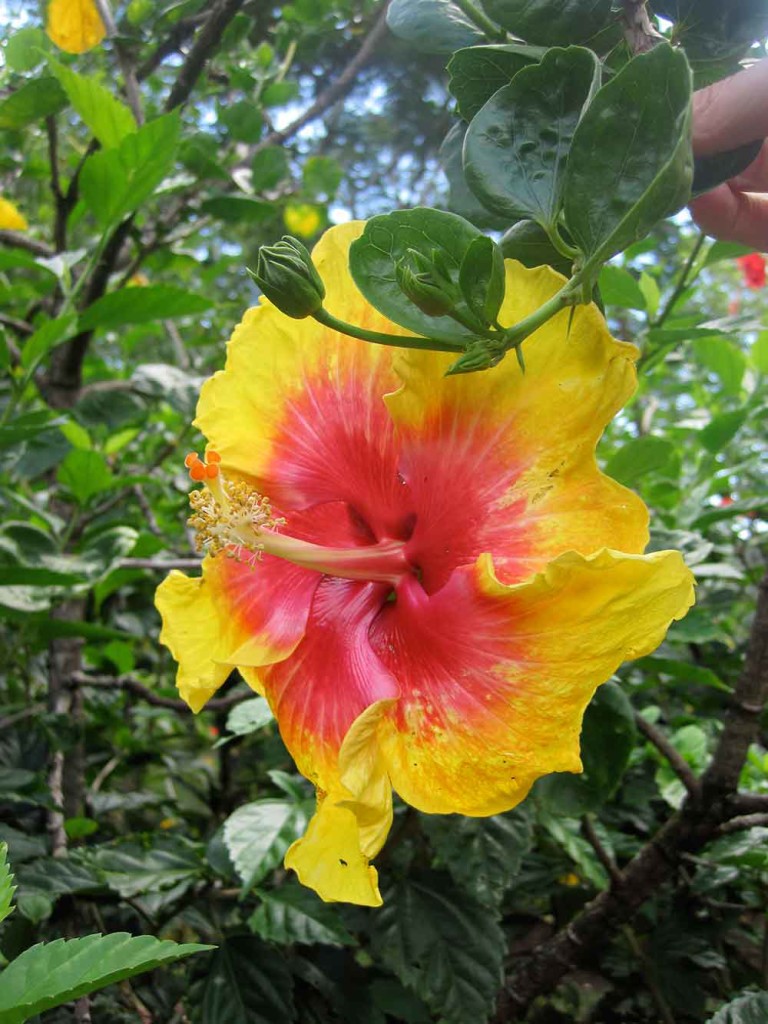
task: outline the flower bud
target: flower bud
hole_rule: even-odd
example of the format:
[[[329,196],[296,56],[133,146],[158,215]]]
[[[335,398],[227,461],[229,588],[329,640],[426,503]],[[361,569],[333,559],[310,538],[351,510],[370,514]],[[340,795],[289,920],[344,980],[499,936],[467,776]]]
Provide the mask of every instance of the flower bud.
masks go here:
[[[463,296],[469,309],[485,327],[495,322],[504,297],[505,289],[505,272],[503,255],[499,246],[488,236],[478,236],[472,242],[464,255],[459,272],[459,285]]]
[[[436,317],[451,314],[455,306],[458,295],[450,276],[446,262],[438,250],[434,250],[431,259],[416,249],[409,249],[395,264],[395,276],[401,290],[411,302],[427,315]]]
[[[296,239],[286,235],[281,241],[272,246],[263,246],[258,250],[256,270],[249,273],[266,297],[282,312],[295,319],[302,319],[315,313],[321,308],[325,294],[325,288],[306,247]]]
[[[462,355],[446,372],[446,376],[473,372],[490,369],[498,364],[504,356],[505,352],[504,348],[489,341],[479,339],[470,343]]]

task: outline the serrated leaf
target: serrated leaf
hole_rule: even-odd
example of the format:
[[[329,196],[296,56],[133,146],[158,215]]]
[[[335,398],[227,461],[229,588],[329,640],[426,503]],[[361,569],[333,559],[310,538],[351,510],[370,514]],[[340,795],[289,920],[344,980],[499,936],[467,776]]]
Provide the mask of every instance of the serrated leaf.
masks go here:
[[[0,129],[19,130],[28,124],[56,114],[67,105],[67,96],[55,78],[48,76],[27,83],[0,101]]]
[[[709,1020],[708,1024],[764,1024],[768,1017],[768,992],[755,992],[740,997],[725,1005]]]
[[[543,48],[517,44],[496,45],[467,47],[454,53],[447,66],[450,77],[449,90],[457,100],[458,112],[468,123],[498,89],[509,84],[518,72],[528,65],[541,59],[545,52]]]
[[[387,13],[387,24],[393,34],[407,41],[414,47],[427,52],[450,52],[485,41],[483,34],[452,0],[392,0]]]
[[[66,94],[72,106],[85,124],[105,149],[116,148],[128,134],[136,131],[137,127],[134,116],[129,107],[120,101],[105,87],[94,78],[80,74],[54,60],[50,60],[50,67]]]
[[[467,183],[480,201],[492,211],[511,220],[530,218],[547,227],[554,227],[559,215],[566,165],[571,144],[584,107],[592,91],[599,83],[599,64],[592,51],[579,47],[548,49],[540,63],[524,67],[509,84],[498,90],[470,122],[464,145],[464,169]]]
[[[405,256],[408,249],[417,250],[431,260],[434,250],[440,253],[457,288],[460,267],[465,253],[475,238],[481,237],[481,232],[467,221],[457,215],[426,208],[417,208],[378,216],[367,221],[363,233],[350,247],[350,269],[356,284],[365,297],[388,318],[414,332],[464,342],[473,336],[470,330],[446,316],[428,316],[407,299],[398,283],[395,272],[395,263]],[[456,307],[467,316],[471,314],[465,303],[457,302]]]
[[[82,331],[98,328],[113,328],[130,324],[143,323],[159,319],[172,319],[176,317],[197,315],[211,308],[213,304],[211,299],[175,286],[167,285],[156,285],[143,287],[124,288],[103,296],[84,310],[80,317],[79,326]]]
[[[204,864],[200,847],[177,836],[160,836],[155,837],[150,848],[134,842],[126,841],[101,846],[88,851],[88,859],[102,874],[109,886],[126,899],[148,893],[165,891],[183,884],[187,888],[203,876]]]
[[[520,868],[523,857],[530,847],[533,835],[531,817],[525,808],[518,808],[513,811],[487,818],[472,818],[449,815],[423,815],[421,825],[438,859],[437,866],[445,866],[457,885],[484,904],[497,907]]]
[[[229,713],[226,724],[226,728],[237,735],[246,735],[256,731],[275,719],[266,699],[262,697],[257,697],[242,702],[234,707]]]
[[[401,881],[386,893],[384,905],[372,920],[372,946],[375,954],[447,1024],[465,1024],[486,1021],[493,1010],[501,979],[501,968],[505,945],[503,935],[495,918],[486,907],[452,886],[449,877],[436,873]]]
[[[296,1019],[293,1001],[293,981],[285,960],[278,950],[255,937],[228,938],[213,955],[207,967],[200,1011],[200,1024],[290,1024]]]
[[[259,893],[262,903],[251,916],[248,922],[250,929],[267,941],[285,944],[297,943],[306,945],[321,944],[336,946],[355,945],[355,940],[345,927],[334,907],[321,901],[314,892],[297,884],[289,883],[273,891]]]
[[[605,27],[611,17],[611,0],[558,0],[557,4],[549,0],[482,0],[482,5],[493,20],[518,37],[527,41],[548,46],[573,42],[586,42]]]
[[[288,847],[298,836],[305,823],[305,817],[301,809],[291,802],[278,799],[265,799],[241,806],[224,822],[224,841],[245,890],[252,887],[280,864]]]
[[[14,878],[7,860],[8,846],[6,842],[0,842],[0,923],[4,920],[11,914],[13,909],[12,904],[13,895],[16,889],[13,884]]]
[[[68,940],[60,939],[50,943],[41,943],[26,950],[0,974],[0,1016],[5,1024],[18,1024],[49,1009],[124,979],[193,954],[215,948],[211,946],[196,944],[180,944],[167,940],[159,940],[149,935],[133,936],[127,933],[114,933],[110,935],[95,934]]]
[[[634,57],[596,94],[575,132],[568,162],[564,192],[565,222],[574,241],[593,262],[602,262],[644,236],[657,221],[677,211],[689,199],[692,176],[692,160],[690,120],[691,75],[684,53],[661,43],[650,52]]]
[[[99,451],[75,449],[68,453],[60,467],[57,476],[59,483],[70,491],[80,505],[84,505],[95,495],[111,487],[114,482],[114,477],[106,462],[105,458]]]

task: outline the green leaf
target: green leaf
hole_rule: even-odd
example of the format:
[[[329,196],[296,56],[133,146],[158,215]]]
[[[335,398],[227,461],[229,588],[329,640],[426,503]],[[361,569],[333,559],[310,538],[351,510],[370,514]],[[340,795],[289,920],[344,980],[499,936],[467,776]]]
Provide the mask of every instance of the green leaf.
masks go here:
[[[274,717],[267,701],[262,697],[256,697],[236,705],[229,713],[226,724],[228,730],[238,735],[246,735],[258,730],[267,724],[274,721]]]
[[[464,167],[467,183],[480,201],[492,211],[511,220],[530,217],[546,227],[555,227],[560,210],[566,163],[571,145],[582,111],[598,81],[599,65],[592,51],[579,47],[555,48],[547,51],[541,62],[522,68],[510,84],[499,89],[474,117],[468,129],[464,146]]]
[[[12,900],[16,888],[13,884],[14,879],[7,861],[8,846],[6,842],[0,842],[0,922],[6,919],[13,911]]]
[[[124,288],[103,296],[84,310],[80,317],[79,326],[83,331],[98,328],[114,328],[128,324],[143,323],[159,319],[172,319],[176,317],[197,315],[211,308],[213,303],[211,299],[171,285],[151,285],[153,286]]]
[[[611,457],[605,468],[607,475],[627,486],[633,486],[648,474],[662,469],[667,466],[675,455],[675,447],[671,442],[662,438],[649,435],[630,440],[625,444]]]
[[[275,207],[273,203],[243,195],[226,195],[222,194],[208,198],[201,205],[201,212],[206,213],[226,223],[258,223],[268,219],[275,214]]]
[[[692,345],[694,357],[711,372],[718,377],[726,394],[737,396],[740,392],[743,378],[747,368],[747,360],[740,350],[731,342],[721,337],[696,338]]]
[[[6,65],[10,70],[20,72],[27,72],[32,70],[45,60],[45,54],[50,45],[47,37],[43,29],[36,27],[21,28],[10,36],[5,43],[4,49]]]
[[[322,902],[316,894],[303,886],[293,883],[288,883],[273,891],[259,893],[262,903],[248,920],[250,929],[267,941],[284,944],[296,943],[305,945],[322,944],[334,946],[356,945],[355,940],[345,927],[334,907]]]
[[[482,6],[497,23],[518,37],[529,42],[550,46],[560,44],[586,42],[606,26],[611,16],[611,0],[559,0],[555,3],[550,0],[482,0]]]
[[[622,308],[642,310],[646,308],[646,300],[636,278],[625,268],[606,264],[601,270],[598,281],[601,296],[607,307],[612,305]]]
[[[764,1024],[768,1017],[768,992],[754,992],[740,997],[730,1002],[724,1006],[709,1020],[708,1024]]]
[[[26,83],[0,102],[0,129],[18,130],[33,122],[56,114],[68,104],[66,94],[55,78],[47,76]]]
[[[450,77],[449,88],[456,100],[459,114],[469,122],[498,89],[509,84],[522,68],[541,59],[545,52],[543,48],[517,44],[503,44],[505,45],[475,46],[459,50],[453,54],[447,66]]]
[[[83,199],[102,228],[107,228],[141,206],[173,168],[179,139],[180,123],[179,113],[175,111],[147,123],[137,131],[125,136],[117,149],[102,150],[91,155],[83,167],[80,180]]]
[[[741,409],[724,413],[714,417],[699,433],[699,438],[704,447],[712,453],[716,453],[728,444],[736,435],[743,425],[747,417],[747,410]]]
[[[525,266],[531,268],[544,265],[550,266],[565,276],[569,276],[573,262],[555,249],[543,228],[533,220],[521,220],[506,232],[501,239],[500,245],[505,258],[518,260]]]
[[[605,869],[597,859],[594,850],[587,840],[579,834],[579,820],[553,816],[542,810],[540,816],[542,825],[573,862],[581,876],[597,889],[602,889],[606,886],[608,879]]]
[[[694,771],[699,776],[708,764],[707,735],[699,726],[691,724],[677,730],[669,737],[672,745]],[[662,760],[655,774],[655,779],[662,797],[672,808],[679,809],[682,804],[687,792],[683,783],[666,760]]]
[[[137,127],[134,116],[129,107],[120,101],[94,78],[80,74],[54,60],[48,61],[52,71],[63,88],[72,106],[85,124],[105,149],[116,148],[128,134],[136,131]]]
[[[312,156],[305,162],[302,177],[303,188],[313,199],[328,202],[334,197],[344,177],[344,170],[335,158],[321,156]]]
[[[513,811],[487,818],[458,817],[454,815],[425,815],[420,818],[421,825],[437,857],[436,866],[446,866],[456,884],[480,902],[497,908],[521,867],[523,857],[530,848],[533,836],[532,823],[526,808],[518,808]]]
[[[598,688],[584,716],[581,739],[581,753],[584,770],[581,775],[556,773],[543,778],[536,785],[535,794],[550,814],[576,817],[598,809],[615,793],[627,768],[637,735],[631,703],[621,688],[613,682],[608,682]]]
[[[661,43],[650,52],[634,57],[596,94],[575,132],[566,174],[564,208],[566,224],[577,245],[596,263],[602,262],[645,235],[657,221],[677,211],[689,199],[692,174],[690,114],[691,74],[684,53]]]
[[[405,40],[416,49],[426,52],[450,52],[485,41],[484,36],[472,21],[450,0],[392,0],[387,13],[387,24],[393,34]]]
[[[269,83],[263,91],[260,98],[262,103],[265,107],[285,105],[298,97],[299,93],[299,87],[295,81],[283,81]]]
[[[768,375],[768,331],[763,331],[758,335],[753,344],[750,351],[750,359],[753,365],[758,372],[763,375]]]
[[[203,877],[204,865],[200,847],[177,836],[159,836],[154,837],[151,847],[134,842],[124,841],[92,849],[88,855],[89,860],[101,873],[109,886],[124,898],[130,898],[149,893],[156,893],[180,887],[187,889]]]
[[[273,188],[290,175],[290,171],[285,149],[281,146],[269,146],[256,153],[251,165],[252,175],[252,187],[255,192],[261,192]]]
[[[436,250],[446,263],[452,281],[458,289],[459,270],[467,249],[482,232],[457,215],[425,208],[417,208],[374,217],[367,222],[360,238],[353,242],[350,251],[350,269],[356,284],[365,297],[388,318],[414,332],[463,342],[473,336],[471,331],[446,316],[427,316],[405,297],[396,279],[395,264],[406,255],[408,248],[422,253],[431,263]],[[456,307],[469,317],[470,312],[465,302],[458,301]]]
[[[505,944],[503,934],[495,918],[486,907],[453,887],[449,877],[436,873],[421,877],[416,875],[399,883],[386,893],[384,905],[372,920],[372,944],[374,955],[395,973],[405,986],[416,992],[445,1024],[462,1024],[485,1021],[492,1012],[501,982],[501,970]]]
[[[0,975],[0,1015],[5,1024],[18,1024],[51,1008],[124,979],[193,954],[215,948],[198,944],[180,944],[167,940],[159,940],[149,935],[133,936],[127,933],[115,933],[108,935],[95,934],[68,940],[60,939],[50,943],[41,943],[24,951]]]
[[[30,374],[46,355],[51,350],[72,336],[75,332],[77,321],[76,314],[69,312],[53,320],[49,320],[36,330],[26,341],[21,356],[21,364]]]
[[[57,478],[60,484],[68,489],[80,505],[86,505],[90,498],[113,485],[114,478],[102,454],[92,450],[74,449],[68,453],[58,471]]]
[[[742,173],[756,158],[762,147],[763,140],[760,139],[731,150],[702,157],[697,157],[694,162],[694,173],[691,190],[693,196],[698,196],[712,190],[719,185]]]
[[[649,676],[655,683],[659,676],[666,676],[674,680],[676,685],[685,684],[704,686],[727,693],[733,692],[731,688],[718,677],[715,672],[708,668],[694,664],[690,662],[657,656],[646,656],[635,663],[636,667]]]
[[[242,100],[219,108],[219,123],[226,128],[231,138],[235,141],[250,143],[256,143],[262,134],[264,121],[261,111],[252,101]]]
[[[449,192],[448,206],[451,211],[480,228],[502,230],[506,225],[506,221],[493,214],[482,205],[468,187],[464,174],[462,156],[463,145],[467,126],[462,122],[456,122],[447,134],[440,147],[439,160],[447,179]]]
[[[736,259],[737,257],[750,254],[754,250],[737,242],[726,242],[717,240],[713,242],[707,253],[703,266],[709,266],[720,261]]]
[[[295,803],[279,799],[265,799],[241,806],[224,822],[224,841],[245,890],[259,882],[280,863],[288,847],[298,836],[305,822],[305,815]]]
[[[237,937],[226,940],[213,955],[206,969],[200,1012],[200,1024],[291,1024],[296,1019],[293,1002],[293,981],[284,957],[273,947],[254,937]]]
[[[645,306],[649,318],[654,318],[658,310],[661,296],[658,284],[656,278],[643,269],[640,275],[638,284],[645,300]]]

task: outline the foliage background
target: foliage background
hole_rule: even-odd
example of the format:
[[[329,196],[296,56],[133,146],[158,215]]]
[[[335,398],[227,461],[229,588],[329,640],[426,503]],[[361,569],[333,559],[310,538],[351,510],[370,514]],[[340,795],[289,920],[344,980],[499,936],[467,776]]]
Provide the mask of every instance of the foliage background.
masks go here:
[[[7,2],[0,75],[0,193],[25,213],[29,232],[0,231],[0,430],[2,714],[0,721],[0,830],[17,880],[16,910],[0,928],[0,949],[8,961],[39,940],[117,931],[214,944],[218,949],[106,989],[84,1002],[45,1013],[43,1022],[79,1020],[251,1024],[515,1020],[500,984],[600,892],[683,802],[687,787],[708,765],[743,664],[756,589],[766,566],[765,421],[768,368],[765,293],[744,284],[733,245],[701,240],[684,214],[662,224],[603,271],[599,286],[612,329],[642,346],[641,387],[599,448],[608,473],[639,491],[652,510],[655,546],[682,548],[699,581],[697,606],[654,655],[628,667],[596,697],[584,729],[585,776],[545,778],[521,809],[486,820],[428,817],[402,806],[380,863],[386,903],[381,911],[323,905],[281,870],[282,855],[311,812],[311,789],[296,773],[266,709],[236,679],[195,719],[175,696],[171,658],[160,646],[152,593],[166,566],[194,559],[184,527],[188,483],[181,459],[200,440],[190,428],[199,383],[223,361],[223,342],[257,293],[244,268],[285,229],[312,240],[331,222],[419,204],[463,206],[438,165],[441,143],[457,119],[444,70],[448,53],[427,53],[387,32],[382,5],[359,0],[297,0],[293,3],[133,0],[116,8],[118,38],[75,59],[56,53],[42,31],[37,4]],[[595,937],[584,961],[534,1003],[530,1019],[542,1022],[704,1021],[741,991],[768,987],[767,816],[677,856],[673,872],[632,919]],[[62,101],[47,56],[114,91],[121,55],[136,69],[144,118],[168,117],[131,169],[125,158],[88,177],[94,123]],[[729,71],[755,40],[723,53],[723,30],[705,4],[654,4],[685,35],[703,78]],[[768,754],[763,730],[741,771],[741,789],[763,813],[768,799]],[[198,69],[190,59],[215,14],[221,22]]]

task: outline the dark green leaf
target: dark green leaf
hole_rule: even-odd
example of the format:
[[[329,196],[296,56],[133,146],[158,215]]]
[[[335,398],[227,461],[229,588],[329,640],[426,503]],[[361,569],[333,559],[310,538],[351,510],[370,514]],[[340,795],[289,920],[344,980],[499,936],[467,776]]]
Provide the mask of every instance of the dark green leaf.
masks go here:
[[[6,919],[11,913],[13,909],[12,904],[13,896],[16,889],[13,883],[14,877],[10,870],[10,866],[7,859],[8,851],[7,843],[0,841],[0,922]]]
[[[255,192],[261,192],[273,188],[290,175],[290,171],[285,150],[282,146],[270,146],[257,152],[251,164],[252,174],[252,187]]]
[[[197,944],[178,944],[169,940],[159,940],[149,935],[132,936],[127,933],[116,933],[109,935],[90,935],[69,940],[59,939],[50,943],[41,943],[24,951],[0,974],[0,1015],[5,1024],[22,1024],[26,1020],[51,1008],[124,979],[198,952],[209,950],[214,947]]]
[[[732,689],[720,679],[711,669],[688,662],[657,656],[647,656],[637,661],[636,666],[649,676],[651,681],[657,683],[660,676],[666,676],[674,680],[676,684],[685,684],[703,686],[730,693]]]
[[[709,58],[738,57],[744,54],[753,42],[763,42],[768,32],[768,11],[763,0],[737,0],[726,4],[719,0],[653,0],[653,11],[675,21],[675,35],[689,54],[698,58]]]
[[[208,198],[201,205],[201,212],[209,214],[226,223],[261,222],[273,216],[275,211],[275,206],[270,202],[242,195],[220,195]]]
[[[694,162],[694,175],[692,185],[692,195],[697,196],[707,192],[743,172],[756,158],[762,147],[762,139],[722,153],[718,153],[703,157],[697,157]]]
[[[78,73],[56,61],[50,60],[50,67],[66,94],[72,106],[85,124],[104,148],[116,148],[129,133],[135,132],[137,127],[135,119],[129,107],[117,99],[112,92],[93,78]]]
[[[690,125],[691,74],[684,54],[660,43],[651,52],[634,57],[617,75],[598,91],[575,132],[567,169],[565,187],[565,220],[571,235],[587,256],[600,263],[646,234],[657,221],[675,212],[688,201],[692,176]]]
[[[668,465],[675,453],[674,445],[666,439],[648,435],[631,440],[621,447],[609,460],[605,470],[608,475],[627,486],[634,485],[648,474],[662,469]]]
[[[67,105],[67,96],[55,78],[48,76],[43,78],[31,81],[23,85],[0,102],[0,129],[20,129],[30,123],[58,113]]]
[[[485,1021],[492,1011],[501,981],[501,968],[505,944],[502,932],[488,908],[453,887],[449,878],[435,872],[422,878],[416,877],[402,881],[386,893],[384,905],[372,920],[372,949],[408,988],[413,989],[445,1024],[462,1024]]]
[[[714,242],[708,250],[704,265],[709,266],[717,262],[724,260],[731,260],[743,255],[748,255],[754,250],[737,242],[727,242],[718,240]]]
[[[296,1019],[293,1003],[293,981],[285,959],[275,948],[254,937],[229,938],[212,956],[206,971],[201,1008],[201,1024],[290,1024]]]
[[[265,107],[285,105],[295,99],[299,94],[299,87],[295,81],[283,81],[270,83],[263,91],[261,95],[261,101]]]
[[[447,179],[449,191],[448,206],[450,210],[480,228],[502,230],[506,225],[506,221],[493,214],[478,201],[467,185],[464,175],[462,155],[463,144],[466,132],[466,124],[457,121],[453,126],[444,139],[439,152],[440,162]]]
[[[572,261],[565,257],[555,249],[543,228],[533,220],[521,220],[504,234],[500,243],[503,254],[506,258],[519,260],[524,266],[531,268],[544,265],[550,266],[565,276],[570,276]]]
[[[511,221],[529,217],[549,228],[556,224],[561,204],[566,161],[581,114],[599,74],[599,66],[593,52],[579,47],[549,49],[540,63],[523,68],[510,84],[499,89],[473,119],[468,129],[464,146],[464,167],[467,183],[480,201],[491,210]]]
[[[551,814],[576,817],[598,809],[613,795],[620,783],[628,764],[637,737],[633,710],[629,700],[621,688],[612,681],[599,687],[584,716],[581,739],[581,753],[584,770],[581,775],[558,773],[547,776],[538,782],[535,789],[536,796]]]
[[[350,250],[350,270],[359,289],[372,304],[393,321],[417,333],[464,341],[473,336],[470,330],[446,316],[428,316],[411,303],[403,293],[396,278],[395,265],[412,248],[431,261],[433,252],[438,251],[447,265],[453,282],[458,286],[459,270],[465,253],[474,239],[482,235],[474,226],[457,215],[424,208],[417,208],[374,217],[367,222],[362,236],[353,243]],[[466,303],[458,303],[457,307],[470,316]]]
[[[89,851],[88,859],[101,873],[109,886],[125,898],[172,889],[183,883],[187,888],[202,877],[204,869],[201,850],[197,845],[174,836],[155,836],[151,846],[143,846],[137,843],[125,841],[95,848]]]
[[[474,23],[450,0],[392,0],[387,13],[387,23],[391,31],[408,42],[415,48],[428,52],[450,52],[485,41],[483,35]]]
[[[456,99],[459,113],[468,123],[499,88],[509,84],[518,72],[524,67],[541,59],[545,52],[543,48],[517,44],[467,47],[453,54],[447,66],[450,75],[449,88]]]
[[[26,370],[31,372],[45,356],[49,351],[69,338],[74,333],[77,321],[75,313],[71,312],[45,323],[34,332],[26,341],[21,355],[21,364]]]
[[[114,328],[128,324],[149,322],[158,319],[171,319],[176,317],[197,315],[211,308],[212,300],[169,284],[152,286],[124,288],[106,295],[90,305],[80,316],[79,326],[82,331],[97,328]]]
[[[295,943],[307,945],[322,944],[335,946],[354,945],[355,941],[343,924],[335,908],[322,902],[313,891],[294,883],[288,883],[273,891],[260,893],[261,904],[248,920],[249,927],[267,941],[288,944]]]
[[[258,106],[251,101],[243,100],[221,107],[219,111],[219,121],[228,131],[231,138],[236,141],[248,143],[254,143],[260,138],[264,123],[262,114]]]
[[[516,36],[529,42],[550,46],[560,44],[586,42],[603,29],[609,21],[611,14],[611,0],[560,0],[556,4],[550,0],[482,0],[482,6],[495,21]]]
[[[484,904],[497,907],[520,869],[523,857],[530,847],[533,836],[532,823],[526,809],[522,807],[506,813],[487,818],[470,818],[451,815],[426,815],[421,818],[421,825],[437,857],[437,865],[446,867],[457,885]]]

